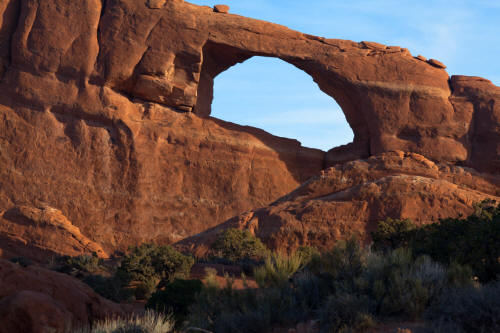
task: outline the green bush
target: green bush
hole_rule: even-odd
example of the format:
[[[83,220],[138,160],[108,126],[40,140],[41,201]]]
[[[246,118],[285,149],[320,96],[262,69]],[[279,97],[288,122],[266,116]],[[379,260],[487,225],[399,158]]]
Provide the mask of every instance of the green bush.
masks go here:
[[[344,293],[338,293],[329,297],[324,307],[319,310],[319,318],[322,329],[325,332],[339,332],[353,330],[363,330],[374,326],[374,320],[372,315],[375,306],[374,301],[365,295],[350,294]]]
[[[313,257],[308,266],[308,269],[315,274],[323,277],[333,282],[336,286],[336,288],[352,288],[356,278],[359,277],[362,272],[366,258],[366,251],[364,251],[359,242],[354,238],[351,239],[343,242],[338,242],[336,246],[319,257]]]
[[[438,297],[447,284],[447,274],[445,269],[439,264],[424,256],[414,259],[410,251],[406,249],[398,249],[384,256],[373,254],[368,257],[366,267],[357,282],[358,288],[371,298],[376,303],[375,313],[379,316],[412,319],[419,318],[427,307]]]
[[[248,230],[228,229],[221,233],[211,247],[211,252],[214,257],[223,258],[235,263],[241,260],[250,259],[258,260],[264,258],[267,252],[267,249],[260,239],[251,234]]]
[[[128,282],[135,281],[139,281],[144,283],[148,283],[152,280],[156,280],[158,284],[161,280],[172,281],[176,278],[184,278],[188,277],[192,266],[194,263],[194,258],[182,254],[170,246],[159,246],[152,244],[143,244],[139,246],[130,248],[128,254],[125,255],[117,272],[121,276]]]
[[[426,318],[430,324],[434,332],[447,333],[467,333],[500,332],[500,280],[480,287],[456,288],[450,288],[443,292],[438,301],[433,304],[426,312]]]
[[[302,246],[297,249],[296,254],[300,256],[302,259],[302,264],[304,265],[308,265],[315,258],[316,258],[320,257],[320,253],[318,249],[314,247],[308,246]]]
[[[188,307],[195,301],[195,297],[197,293],[201,292],[203,284],[200,280],[187,280],[175,279],[173,282],[169,283],[161,290],[156,291],[147,302],[146,308],[165,313],[173,312],[176,323],[181,324],[184,322],[188,314]]]
[[[101,259],[94,252],[91,256],[87,255],[75,256],[77,257],[65,256],[59,257],[57,260],[58,266],[57,270],[64,273],[74,276],[78,278],[83,278],[88,275],[97,272],[101,267]]]
[[[421,257],[414,259],[410,251],[402,248],[381,255],[364,250],[353,239],[333,248],[330,252],[326,253],[316,262],[311,262],[311,270],[319,276],[323,276],[331,285],[331,296],[327,307],[322,310],[322,321],[326,327],[332,327],[336,330],[347,329],[347,327],[356,328],[371,317],[415,319],[420,317],[423,312],[439,295],[449,280],[446,270],[440,265],[434,262],[428,257]],[[360,307],[358,312],[351,312],[347,309],[354,309],[357,301],[363,302],[368,306]],[[347,312],[335,313],[338,307],[342,307]],[[345,307],[341,302],[346,302]]]
[[[286,285],[291,277],[302,267],[303,258],[301,254],[296,252],[289,256],[285,256],[278,253],[274,253],[268,256],[265,260],[264,265],[256,268],[253,275],[260,288],[277,287],[281,287]]]
[[[115,275],[111,277],[105,277],[101,275],[89,275],[83,278],[83,282],[90,286],[95,292],[104,297],[113,301],[118,302],[133,300],[134,291],[126,288],[126,283],[121,279]]]
[[[375,250],[379,250],[386,251],[409,245],[409,242],[411,238],[411,231],[418,227],[409,219],[403,219],[405,220],[387,218],[387,219],[378,223],[376,231],[371,233],[372,238]]]
[[[377,231],[373,233],[374,249],[394,249],[401,246],[406,246],[410,248],[414,256],[426,255],[431,256],[434,260],[447,265],[455,263],[463,267],[469,267],[482,283],[495,280],[500,274],[500,205],[496,206],[494,202],[486,200],[475,205],[475,213],[466,218],[443,219],[435,223],[416,228],[407,220],[388,220],[379,223]]]
[[[221,288],[212,281],[208,283],[196,297],[195,301],[190,308],[190,313],[188,317],[188,322],[190,326],[198,327],[218,333],[233,332],[265,332],[275,325],[292,325],[308,320],[315,315],[315,311],[323,302],[327,295],[321,290],[322,284],[316,277],[309,273],[302,273],[293,277],[290,282],[283,286],[258,289],[233,290],[232,285],[232,280],[228,279],[226,285]]]

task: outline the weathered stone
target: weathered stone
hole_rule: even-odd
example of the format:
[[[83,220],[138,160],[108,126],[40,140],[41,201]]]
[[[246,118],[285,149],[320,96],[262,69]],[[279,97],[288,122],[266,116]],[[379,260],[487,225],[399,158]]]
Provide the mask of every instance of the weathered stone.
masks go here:
[[[435,59],[429,59],[427,62],[433,66],[436,66],[434,67],[445,69],[446,67],[443,63]]]
[[[62,333],[72,326],[90,325],[92,320],[96,320],[118,315],[124,315],[132,309],[114,303],[99,296],[86,284],[68,275],[51,271],[35,266],[24,268],[19,265],[0,259],[0,323],[0,332],[24,332],[28,333],[51,332]]]
[[[364,47],[375,50],[386,50],[387,48],[387,46],[379,43],[366,41],[362,41],[361,43]]]
[[[165,4],[167,0],[147,0],[147,2],[146,3],[149,8],[154,9],[158,9],[162,8]]]
[[[0,325],[0,333],[12,333],[16,332],[31,333],[47,333],[64,332],[71,327],[73,315],[63,306],[48,295],[43,293],[28,291],[21,291],[12,294],[0,300],[0,321],[3,325]]]
[[[266,206],[291,191],[324,168],[343,162],[366,158],[395,150],[417,153],[437,162],[464,165],[486,172],[499,173],[498,120],[499,88],[489,83],[463,79],[451,83],[457,87],[451,90],[447,72],[411,57],[409,51],[371,42],[356,42],[310,36],[279,25],[234,15],[220,15],[212,9],[178,1],[107,1],[104,9],[100,0],[65,1],[5,0],[0,5],[0,92],[0,210],[3,216],[20,206],[38,209],[40,203],[58,210],[87,239],[106,253],[142,242],[171,243],[201,232],[245,211]],[[274,137],[263,131],[221,121],[210,117],[214,78],[225,70],[254,56],[276,57],[297,67],[309,74],[323,91],[339,103],[354,133],[354,143],[325,152],[302,147],[298,141]],[[34,232],[32,219],[26,227],[11,219],[0,232],[2,255],[14,254],[27,244],[39,244],[32,251],[41,251],[46,244],[55,253],[83,253],[89,249],[78,241],[69,241],[72,233],[53,225]],[[44,231],[40,243],[31,242]],[[70,251],[70,244],[77,244],[76,251]],[[56,230],[55,235],[51,240],[49,230]]]
[[[1,245],[4,251],[9,253],[13,256],[21,256],[40,261],[45,260],[56,255],[70,255],[75,256],[83,254],[89,255],[94,253],[101,257],[108,257],[108,254],[103,250],[101,246],[83,235],[78,227],[74,226],[60,211],[50,207],[37,208],[25,206],[20,206],[9,209],[5,212],[0,212],[0,239],[2,239]]]
[[[228,13],[230,9],[230,7],[226,5],[215,5],[214,7],[214,11],[218,13]]]
[[[425,62],[426,60],[427,62],[427,58],[421,55],[416,56],[418,57],[414,57],[417,59]]]
[[[325,250],[331,248],[338,240],[345,240],[353,236],[368,242],[377,222],[388,217],[405,219],[409,218],[419,224],[435,222],[440,218],[466,216],[474,211],[474,204],[485,199],[500,200],[500,177],[491,177],[460,167],[452,167],[435,163],[418,154],[406,153],[399,151],[339,165],[325,170],[305,183],[294,191],[266,207],[243,213],[212,229],[182,241],[177,246],[182,249],[192,251],[200,256],[204,256],[221,231],[227,228],[247,229],[260,238],[271,248],[283,252],[291,252],[302,246],[312,246]]]

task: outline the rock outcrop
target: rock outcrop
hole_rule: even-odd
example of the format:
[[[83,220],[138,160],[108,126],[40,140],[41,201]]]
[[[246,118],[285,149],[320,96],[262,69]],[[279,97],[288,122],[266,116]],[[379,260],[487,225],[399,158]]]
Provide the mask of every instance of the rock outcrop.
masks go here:
[[[414,58],[405,48],[370,42],[356,42],[311,36],[274,24],[230,14],[215,13],[211,7],[201,7],[177,0],[91,0],[73,1],[4,0],[0,4],[0,209],[3,213],[0,248],[16,244],[18,235],[27,243],[34,244],[32,229],[4,216],[18,207],[54,207],[87,239],[106,253],[145,241],[171,243],[201,232],[245,211],[269,205],[324,169],[344,162],[376,156],[394,150],[417,153],[445,167],[468,166],[481,172],[500,173],[500,89],[482,78],[449,77],[441,63]],[[210,117],[214,78],[226,69],[253,56],[277,57],[307,72],[323,91],[339,103],[355,135],[353,143],[324,152],[302,147],[298,141],[278,138],[259,130],[228,123]],[[460,206],[451,202],[467,195],[446,180],[426,178],[430,184],[419,186],[447,196],[451,207]],[[408,188],[419,182],[410,176],[403,178],[387,173],[381,184],[358,184],[367,188]],[[33,252],[48,244],[51,252],[66,252],[63,247],[56,250],[44,235]],[[76,249],[71,254],[89,250],[76,240]],[[354,224],[367,220],[353,212]],[[467,196],[470,200],[486,196],[488,192]],[[357,207],[354,199],[351,209],[367,213],[367,209]],[[72,233],[57,227],[62,238]],[[367,192],[352,192],[345,200]],[[432,201],[422,201],[422,211]],[[332,206],[323,214],[332,214]],[[383,197],[377,205],[386,204]]]
[[[184,240],[177,244],[180,248],[194,253],[199,256],[204,256],[221,231],[230,228],[246,229],[263,240],[271,248],[286,253],[292,252],[301,246],[311,246],[321,249],[329,249],[339,240],[345,240],[353,236],[368,242],[370,238],[369,231],[374,231],[377,222],[388,218],[410,218],[418,224],[425,224],[437,221],[442,218],[466,216],[474,212],[474,204],[486,199],[491,199],[500,202],[500,177],[481,174],[466,168],[435,163],[418,154],[397,151],[383,154],[378,156],[337,165],[322,171],[289,194],[279,199],[269,206],[243,213],[212,229]]]
[[[0,259],[0,323],[0,333],[6,333],[21,332],[26,333],[65,332],[72,327],[90,325],[92,320],[102,319],[118,315],[124,315],[131,309],[125,309],[121,306],[105,299],[96,294],[90,287],[76,279],[67,275],[51,271],[35,266],[25,267]]]
[[[66,255],[77,256],[83,254],[89,255],[94,253],[101,257],[108,258],[108,254],[104,251],[100,245],[94,242],[82,234],[79,228],[73,225],[60,211],[50,207],[34,208],[32,207],[20,206],[11,209],[5,212],[0,212],[0,237],[2,256],[7,257],[25,257],[34,259],[38,261],[45,261],[59,255]]]

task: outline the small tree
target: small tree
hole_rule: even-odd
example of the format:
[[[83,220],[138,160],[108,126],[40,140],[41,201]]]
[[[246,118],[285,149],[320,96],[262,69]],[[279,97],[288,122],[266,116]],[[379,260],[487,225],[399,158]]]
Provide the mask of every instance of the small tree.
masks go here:
[[[139,246],[130,248],[128,254],[124,257],[120,267],[117,271],[117,275],[119,276],[127,283],[134,281],[138,281],[142,283],[138,288],[145,298],[154,290],[159,283],[165,284],[172,281],[177,278],[187,278],[194,263],[194,258],[182,254],[170,246],[159,246],[152,244],[143,244]]]
[[[234,263],[246,259],[255,259],[260,260],[266,255],[267,249],[260,239],[259,239],[246,230],[232,229],[228,229],[221,233],[216,241],[211,247],[212,253],[215,257],[224,258]]]
[[[403,219],[405,220],[388,218],[387,219],[378,223],[376,231],[371,233],[374,249],[377,250],[381,250],[385,251],[401,247],[408,246],[412,236],[411,231],[416,229],[416,225],[409,219]]]

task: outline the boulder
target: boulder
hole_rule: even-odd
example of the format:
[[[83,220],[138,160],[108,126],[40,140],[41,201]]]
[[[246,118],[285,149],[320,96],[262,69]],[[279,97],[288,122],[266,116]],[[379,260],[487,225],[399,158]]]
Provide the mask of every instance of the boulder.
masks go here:
[[[427,60],[428,63],[435,67],[445,69],[446,67],[443,63],[435,59],[431,59]]]
[[[226,5],[215,5],[214,7],[214,11],[218,13],[228,13],[230,9],[230,7]]]
[[[7,296],[0,300],[0,321],[3,325],[0,325],[0,333],[13,333],[17,332],[30,333],[47,333],[62,332],[71,327],[72,315],[65,307],[46,294],[38,292],[28,291],[20,291]]]
[[[4,251],[8,252],[10,255],[6,253],[1,255],[3,257],[20,256],[39,261],[44,261],[51,257],[59,255],[67,255],[72,256],[97,254],[99,257],[106,258],[109,256],[100,245],[90,239],[81,233],[80,229],[72,224],[62,213],[61,211],[47,206],[38,208],[27,206],[17,206],[0,213],[0,237]]]
[[[67,328],[75,326],[90,325],[92,320],[99,320],[118,315],[125,315],[131,310],[123,306],[116,304],[99,296],[86,284],[68,275],[51,271],[34,265],[25,267],[0,259],[0,323],[0,332],[16,332],[31,333],[48,332],[63,333]]]

